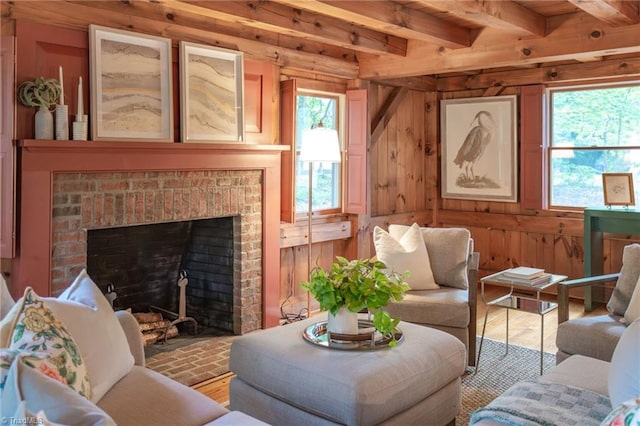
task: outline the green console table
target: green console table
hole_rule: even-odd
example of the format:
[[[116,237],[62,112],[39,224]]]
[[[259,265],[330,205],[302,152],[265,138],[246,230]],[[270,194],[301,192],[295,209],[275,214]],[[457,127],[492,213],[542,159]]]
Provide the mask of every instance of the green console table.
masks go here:
[[[585,255],[584,264],[584,270],[585,276],[603,275],[603,232],[633,235],[640,235],[640,209],[604,208],[586,208],[584,211],[584,251]],[[599,288],[584,287],[584,298],[585,310],[590,311],[593,309],[592,299],[603,301],[603,295]]]

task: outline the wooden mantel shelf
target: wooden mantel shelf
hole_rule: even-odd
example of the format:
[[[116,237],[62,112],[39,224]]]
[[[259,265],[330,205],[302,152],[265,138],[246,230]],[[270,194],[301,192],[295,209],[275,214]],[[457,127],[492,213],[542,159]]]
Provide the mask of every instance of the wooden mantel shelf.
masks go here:
[[[291,148],[285,145],[266,145],[235,143],[192,143],[148,142],[128,142],[76,141],[42,140],[27,139],[18,141],[18,146],[33,152],[38,151],[44,152],[49,151],[85,151],[108,150],[115,150],[119,152],[142,151],[149,154],[153,154],[154,152],[165,153],[169,152],[174,153],[194,151],[220,151],[240,153],[244,152],[277,151],[287,151]]]
[[[18,145],[22,151],[22,167],[24,171],[35,170],[55,172],[94,171],[132,171],[193,170],[220,169],[238,170],[269,167],[274,165],[279,168],[281,152],[290,149],[286,145],[268,145],[217,143],[213,144],[203,143],[125,142],[34,140],[18,140]]]

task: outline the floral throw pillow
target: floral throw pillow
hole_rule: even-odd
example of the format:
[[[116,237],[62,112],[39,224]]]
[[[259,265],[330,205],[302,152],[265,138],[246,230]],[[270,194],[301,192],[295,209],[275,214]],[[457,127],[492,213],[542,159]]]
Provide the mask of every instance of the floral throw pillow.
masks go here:
[[[602,421],[601,426],[633,426],[640,425],[640,397],[629,400],[624,402],[613,409],[606,418]]]
[[[3,370],[11,357],[16,358],[25,365],[38,370],[47,376],[71,388],[86,398],[91,398],[91,388],[86,367],[76,343],[64,324],[46,307],[30,287],[25,290],[22,305],[15,322],[10,343],[9,351],[3,350],[1,361]],[[3,372],[0,376],[0,384],[4,378]]]

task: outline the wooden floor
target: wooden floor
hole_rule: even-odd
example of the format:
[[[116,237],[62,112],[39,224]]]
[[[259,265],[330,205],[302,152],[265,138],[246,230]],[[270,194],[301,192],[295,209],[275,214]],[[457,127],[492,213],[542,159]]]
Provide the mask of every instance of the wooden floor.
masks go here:
[[[540,346],[540,315],[510,310],[509,315],[509,343],[539,350]],[[234,374],[228,373],[224,375],[203,383],[193,386],[193,388],[210,397],[220,403],[227,403],[229,399],[229,383]],[[504,342],[506,337],[506,310],[492,307],[489,313],[484,337]],[[557,349],[555,342],[557,327],[557,310],[547,314],[544,319],[544,351],[554,353]],[[575,300],[570,302],[570,318],[599,315],[606,313],[606,309],[601,307],[589,313],[584,312],[582,301]],[[479,296],[477,307],[477,332],[479,336],[482,332],[482,326],[486,309]],[[504,288],[487,286],[485,290],[487,301],[497,297],[504,293]],[[544,299],[554,300],[554,296],[550,295]]]

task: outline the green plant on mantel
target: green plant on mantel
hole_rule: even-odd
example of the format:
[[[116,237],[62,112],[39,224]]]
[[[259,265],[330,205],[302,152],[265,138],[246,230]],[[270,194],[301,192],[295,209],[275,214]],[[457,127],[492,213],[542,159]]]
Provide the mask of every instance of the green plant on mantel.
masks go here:
[[[18,101],[25,106],[36,107],[42,107],[48,110],[50,109],[52,105],[55,105],[61,93],[61,86],[59,81],[53,78],[38,77],[33,81],[25,81],[19,85],[17,91]]]
[[[346,307],[352,312],[358,312],[366,308],[369,312],[373,312],[373,325],[382,335],[392,337],[389,346],[395,346],[397,342],[394,336],[394,331],[401,320],[392,318],[383,308],[393,301],[401,301],[409,287],[405,280],[409,273],[401,274],[394,272],[389,272],[385,264],[379,260],[367,259],[358,259],[350,261],[343,257],[337,256],[337,262],[333,264],[329,272],[317,266],[311,272],[310,281],[301,283],[301,287],[311,293],[320,304],[320,308],[335,315],[341,307]]]

